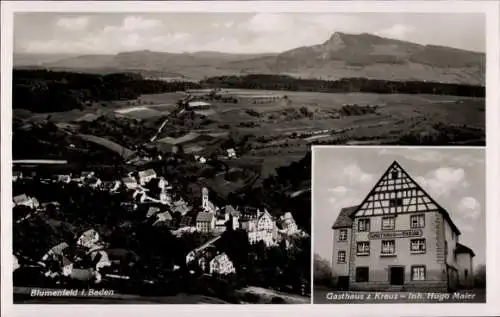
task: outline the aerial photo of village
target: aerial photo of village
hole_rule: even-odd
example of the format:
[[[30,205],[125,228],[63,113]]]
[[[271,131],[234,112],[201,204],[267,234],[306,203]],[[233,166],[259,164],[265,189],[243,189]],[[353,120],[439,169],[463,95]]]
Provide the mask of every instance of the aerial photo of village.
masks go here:
[[[13,267],[14,303],[302,304],[311,302],[311,274],[314,267],[311,250],[311,146],[318,144],[362,145],[485,145],[485,57],[483,44],[455,45],[456,24],[443,24],[443,38],[413,41],[411,32],[404,38],[390,28],[403,22],[422,26],[416,33],[431,34],[419,14],[310,14],[210,13],[197,14],[17,13],[14,22],[14,49],[12,141]],[[481,25],[481,17],[463,15],[460,21],[471,20],[469,25]],[[77,294],[49,295],[72,289],[80,290]],[[349,18],[351,30],[337,23]],[[447,20],[439,15],[428,19]]]

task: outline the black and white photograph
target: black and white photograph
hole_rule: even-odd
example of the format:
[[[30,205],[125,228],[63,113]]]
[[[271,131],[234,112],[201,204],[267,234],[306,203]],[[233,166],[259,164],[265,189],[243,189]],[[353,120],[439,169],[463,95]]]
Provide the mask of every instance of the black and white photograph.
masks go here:
[[[486,301],[485,208],[485,149],[474,148],[334,147],[320,147],[313,148],[314,253],[314,303],[402,303],[449,302],[476,303]]]
[[[495,141],[489,130],[498,128],[490,99],[493,71],[491,32],[494,4],[481,3],[448,6],[417,1],[409,7],[375,2],[253,1],[75,2],[7,1],[2,6],[2,240],[2,272],[14,308],[84,305],[90,309],[106,304],[168,304],[218,310],[218,304],[235,304],[233,309],[278,304],[287,311],[325,303],[450,302],[485,303],[487,291],[486,262],[486,155]],[[401,299],[402,295],[432,293],[440,299]],[[374,293],[400,296],[398,300],[372,300],[367,297]],[[342,294],[362,295],[364,300],[339,299]],[[381,191],[380,177],[394,189]],[[378,228],[388,211],[387,230]],[[374,222],[358,227],[360,219]],[[387,178],[395,170],[399,179]],[[332,235],[342,235],[341,245]]]

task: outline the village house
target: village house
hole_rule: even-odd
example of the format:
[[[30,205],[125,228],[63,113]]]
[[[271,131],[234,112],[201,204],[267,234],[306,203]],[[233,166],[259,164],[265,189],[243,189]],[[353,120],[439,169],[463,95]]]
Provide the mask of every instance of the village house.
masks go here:
[[[78,238],[77,243],[77,245],[86,248],[90,249],[91,248],[100,241],[100,237],[99,233],[95,230],[94,229],[90,229],[86,231]]]
[[[159,179],[158,177],[158,187],[162,192],[166,190],[167,189],[171,189],[171,187],[168,182],[164,177],[160,177]]]
[[[156,172],[152,169],[147,169],[149,170],[140,171],[138,172],[139,184],[143,186],[153,179],[157,177]]]
[[[40,265],[45,266],[48,261],[60,261],[65,254],[64,251],[69,247],[68,243],[64,242],[61,242],[50,249],[41,259],[39,263]]]
[[[425,290],[446,291],[456,289],[462,285],[470,285],[472,278],[472,258],[474,254],[470,249],[459,243],[460,232],[447,211],[422,188],[412,178],[397,162],[393,162],[359,205],[342,209],[333,226],[333,272],[338,278],[338,287],[342,289],[387,291],[416,290]]]
[[[17,256],[13,254],[13,263],[12,270],[13,272],[20,268],[19,260],[18,260]]]
[[[157,214],[156,215],[157,220],[152,224],[154,225],[163,225],[171,228],[173,219],[169,211],[165,211]]]
[[[196,226],[197,230],[204,233],[208,233],[213,231],[215,227],[215,223],[216,219],[215,218],[215,214],[211,212],[206,212],[202,211],[197,214],[196,221]]]
[[[15,182],[23,178],[23,173],[20,171],[13,171],[12,180]]]
[[[279,218],[279,222],[282,229],[285,233],[289,234],[293,234],[297,232],[298,228],[296,223],[291,213],[287,212]]]
[[[196,228],[196,218],[193,217],[188,215],[183,215],[185,216],[182,216],[180,221],[179,224],[179,228],[187,228],[191,227]]]
[[[455,252],[457,260],[458,268],[459,266],[458,274],[459,288],[469,289],[473,288],[474,284],[473,265],[473,258],[476,254],[468,247],[457,242],[457,246]]]
[[[101,184],[102,186],[102,182],[99,178],[95,177],[91,177],[86,179],[85,184],[91,188],[94,189],[100,188]]]
[[[137,210],[138,206],[136,203],[132,202],[121,202],[120,205],[124,210],[128,212],[132,212],[136,210]]]
[[[196,155],[194,157],[196,161],[197,161],[202,164],[204,164],[208,161],[207,160],[204,156]]]
[[[128,190],[133,190],[137,188],[138,186],[138,184],[135,178],[129,176],[127,177],[122,178],[122,182]]]
[[[227,154],[227,157],[230,158],[236,158],[236,153],[235,149],[231,148],[226,150]]]
[[[172,203],[172,198],[165,190],[161,191],[159,195],[159,199],[160,203],[164,204],[165,205],[169,205],[169,207]]]
[[[14,196],[13,199],[14,206],[24,206],[28,207],[32,209],[35,209],[39,207],[39,203],[37,199],[34,197],[30,197],[25,194],[21,194],[21,195]]]
[[[82,171],[80,175],[80,181],[83,182],[87,179],[91,178],[95,176],[95,172],[91,171]]]
[[[271,246],[276,244],[277,229],[274,221],[268,211],[260,212],[258,209],[256,217],[249,217],[248,214],[243,219],[240,223],[241,228],[247,232],[250,244],[254,244],[262,240],[267,246]]]
[[[108,191],[111,193],[117,193],[121,186],[121,181],[117,180],[113,180],[115,181],[103,181],[101,186],[102,186],[103,189]]]
[[[71,175],[67,174],[58,174],[60,175],[56,175],[56,181],[62,183],[70,183],[71,181]]]
[[[223,253],[215,256],[210,262],[210,274],[225,275],[231,274],[235,273],[235,268],[232,262],[227,255],[228,254]]]
[[[146,217],[147,218],[149,218],[154,216],[160,212],[160,208],[152,206],[150,207],[149,208],[147,212]]]
[[[172,212],[174,213],[178,212],[183,216],[185,215],[193,209],[188,205],[188,203],[181,198],[178,200],[174,201],[172,208]]]
[[[93,269],[94,267],[96,271],[100,271],[102,268],[111,266],[111,263],[108,256],[107,252],[103,250],[103,248],[99,246],[94,246],[88,251],[88,255],[90,256],[92,263]]]
[[[195,260],[200,258],[210,250],[214,248],[214,243],[219,240],[222,236],[218,236],[211,239],[199,247],[189,252],[186,256],[186,264],[190,264],[191,263]]]

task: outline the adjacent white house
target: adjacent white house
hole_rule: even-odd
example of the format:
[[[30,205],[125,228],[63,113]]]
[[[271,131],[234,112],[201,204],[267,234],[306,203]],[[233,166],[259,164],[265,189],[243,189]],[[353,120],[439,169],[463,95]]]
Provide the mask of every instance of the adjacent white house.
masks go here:
[[[78,238],[77,243],[77,245],[81,246],[85,248],[90,248],[94,246],[100,240],[100,236],[98,232],[94,229],[90,229],[86,231]]]
[[[236,158],[237,156],[236,157],[236,152],[234,148],[231,148],[226,150],[227,154],[227,157],[230,158]]]
[[[34,197],[30,197],[25,194],[21,194],[21,195],[14,196],[13,199],[14,206],[25,206],[30,208],[35,209],[39,207],[39,203],[37,199]]]
[[[139,171],[138,174],[139,182],[142,186],[146,184],[153,179],[157,177],[157,176],[156,172],[152,169],[147,169],[149,170]]]
[[[226,275],[230,274],[235,273],[235,268],[232,262],[227,255],[228,254],[223,253],[222,254],[216,255],[210,262],[210,274],[215,274]]]
[[[129,176],[127,177],[122,178],[122,182],[125,186],[127,189],[132,190],[137,188],[138,186],[138,184],[135,178]]]

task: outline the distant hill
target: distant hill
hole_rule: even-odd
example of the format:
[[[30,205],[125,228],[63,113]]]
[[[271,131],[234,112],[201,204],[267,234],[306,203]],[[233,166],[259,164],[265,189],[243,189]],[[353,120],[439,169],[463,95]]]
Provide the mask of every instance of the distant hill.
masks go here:
[[[304,78],[316,78],[332,80],[351,77],[403,81],[427,81],[479,85],[485,85],[485,54],[441,46],[423,45],[366,34],[335,33],[323,43],[311,46],[300,47],[277,54],[234,54],[215,52],[201,52],[176,54],[172,53],[145,51],[124,52],[113,55],[92,55],[70,56],[48,60],[46,56],[32,64],[53,69],[92,70],[106,69],[110,72],[115,71],[137,71],[143,73],[149,71],[152,76],[185,77],[192,79],[201,79],[205,77],[228,75],[263,74],[280,74]],[[27,58],[27,54],[14,54],[14,66],[29,66],[28,60],[36,61],[36,57]]]

